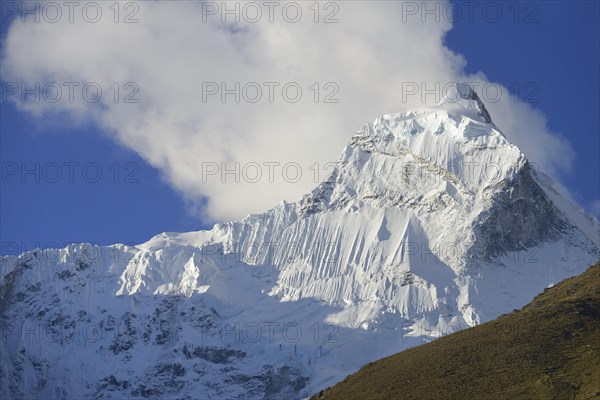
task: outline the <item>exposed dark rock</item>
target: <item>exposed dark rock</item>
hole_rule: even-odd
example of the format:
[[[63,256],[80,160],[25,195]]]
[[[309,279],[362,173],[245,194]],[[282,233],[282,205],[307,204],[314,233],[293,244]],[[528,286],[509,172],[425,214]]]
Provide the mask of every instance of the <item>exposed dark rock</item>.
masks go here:
[[[246,353],[242,351],[228,348],[222,348],[202,346],[196,347],[185,344],[182,349],[182,352],[186,358],[190,359],[195,358],[199,358],[217,364],[223,364],[228,362],[232,358],[240,359],[245,357]]]
[[[518,251],[525,250],[556,239],[563,233],[570,228],[570,224],[561,217],[561,213],[547,197],[531,175],[535,173],[527,162],[511,182],[502,182],[506,189],[499,192],[493,199],[493,207],[487,215],[483,215],[479,226],[474,227],[477,236],[484,238],[476,251],[482,255],[484,259],[489,260],[496,256],[511,251]]]

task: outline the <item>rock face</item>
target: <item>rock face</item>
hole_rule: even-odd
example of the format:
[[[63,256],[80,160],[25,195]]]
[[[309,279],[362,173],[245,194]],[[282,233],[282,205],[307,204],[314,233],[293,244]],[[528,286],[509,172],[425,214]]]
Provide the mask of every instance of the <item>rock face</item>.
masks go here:
[[[491,117],[484,104],[480,99],[474,90],[467,84],[462,83],[457,83],[455,88],[456,94],[455,98],[458,102],[460,98],[461,99],[467,100],[467,104],[469,104],[477,113],[477,114],[483,118],[485,122],[492,124],[493,123]],[[451,90],[449,96],[445,100],[450,103],[453,95]]]
[[[248,216],[243,221],[218,224],[210,231],[161,234],[138,246],[117,245],[102,247],[76,243],[64,249],[37,250],[0,259],[0,312],[2,327],[0,384],[3,398],[302,398],[332,384],[368,362],[456,330],[484,322],[524,305],[547,286],[578,273],[600,258],[598,225],[562,196],[548,177],[532,169],[523,154],[501,134],[475,93],[459,86],[460,99],[436,107],[381,117],[355,134],[343,151],[330,176],[296,203],[284,203],[262,214]]]

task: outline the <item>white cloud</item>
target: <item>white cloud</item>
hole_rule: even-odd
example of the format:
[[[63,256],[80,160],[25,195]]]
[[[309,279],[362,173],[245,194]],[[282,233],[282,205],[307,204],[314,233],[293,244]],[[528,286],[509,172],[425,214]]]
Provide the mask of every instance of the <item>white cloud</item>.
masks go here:
[[[310,3],[302,3],[303,18],[297,23],[286,22],[278,10],[274,14],[275,23],[269,23],[265,13],[259,23],[222,24],[220,15],[203,17],[201,2],[138,2],[137,24],[114,23],[108,3],[104,3],[103,16],[98,23],[88,23],[76,12],[73,24],[63,17],[58,23],[13,21],[3,45],[2,74],[4,81],[47,82],[96,82],[104,90],[100,105],[82,101],[81,90],[75,90],[75,102],[66,101],[66,88],[59,102],[18,103],[21,108],[41,118],[49,113],[66,112],[70,119],[79,120],[92,118],[120,143],[132,149],[163,173],[166,179],[188,199],[207,198],[204,218],[229,221],[273,206],[283,199],[294,201],[326,176],[325,163],[335,160],[351,135],[365,123],[382,114],[422,106],[421,96],[411,96],[405,103],[402,94],[403,82],[449,82],[462,79],[465,60],[444,46],[443,37],[452,26],[446,21],[422,23],[418,17],[402,22],[402,4],[388,1],[340,2],[335,24],[314,23]],[[506,95],[497,103],[488,105],[496,124],[541,167],[551,172],[569,168],[574,153],[567,142],[548,129],[543,115],[525,104],[511,102]],[[258,83],[263,92],[262,100],[254,104],[244,101],[235,103],[231,94],[223,104],[213,95],[204,102],[202,94],[207,82]],[[134,82],[139,86],[138,104],[114,103],[111,87],[114,82]],[[241,179],[238,184],[230,173],[224,183],[216,175],[203,178],[203,174],[224,162],[232,169],[239,162]],[[304,94],[296,104],[284,100],[281,89],[287,82],[296,82]],[[264,82],[279,82],[272,104],[268,100],[268,87]],[[337,103],[323,103],[323,97],[338,87]],[[298,163],[302,169],[302,178],[294,183],[295,171],[291,163]],[[318,81],[320,100],[315,104],[311,86]],[[256,183],[248,182],[255,177],[256,165],[261,166],[262,178]],[[281,163],[272,169],[274,182],[269,182],[269,162]],[[120,87],[119,100],[132,89]],[[289,165],[287,179],[281,174],[284,165]],[[248,86],[247,97],[254,97],[254,87]],[[321,10],[320,19],[336,9]],[[475,77],[485,83],[485,77],[481,74]],[[121,10],[121,20],[129,10]],[[310,167],[319,162],[320,169]]]

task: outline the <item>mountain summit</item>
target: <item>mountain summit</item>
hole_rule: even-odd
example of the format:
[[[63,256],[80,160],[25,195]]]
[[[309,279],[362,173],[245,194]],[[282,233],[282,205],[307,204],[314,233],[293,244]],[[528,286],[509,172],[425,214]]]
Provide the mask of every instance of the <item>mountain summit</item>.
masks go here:
[[[379,117],[353,135],[327,179],[295,203],[283,203],[272,209],[235,222],[216,224],[211,230],[185,233],[163,233],[138,246],[73,244],[64,249],[33,250],[16,257],[2,257],[0,265],[0,311],[4,330],[0,376],[2,397],[61,398],[65,397],[142,398],[283,398],[302,398],[336,382],[368,362],[461,329],[487,321],[523,305],[548,286],[581,272],[600,257],[598,226],[562,195],[550,178],[532,168],[521,151],[510,143],[494,124],[480,99],[469,86],[457,85],[459,100],[434,107]]]
[[[483,118],[484,121],[488,123],[493,124],[491,117],[485,106],[473,88],[467,83],[456,83],[450,87],[440,105],[447,105],[458,104],[468,110],[474,111],[478,115]]]

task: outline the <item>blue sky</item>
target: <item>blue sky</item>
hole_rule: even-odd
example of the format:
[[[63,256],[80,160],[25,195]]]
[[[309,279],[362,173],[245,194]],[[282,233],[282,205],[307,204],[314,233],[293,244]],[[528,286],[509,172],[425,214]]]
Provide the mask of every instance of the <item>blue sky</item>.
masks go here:
[[[126,243],[140,243],[163,231],[185,231],[209,228],[213,224],[189,213],[186,200],[161,177],[161,173],[147,163],[136,153],[118,144],[91,122],[77,126],[48,123],[16,109],[11,102],[1,102],[0,107],[0,156],[2,164],[2,178],[0,196],[0,236],[2,254],[14,254],[37,247],[60,247],[72,242],[87,242],[99,244]],[[511,87],[519,87],[523,97],[532,86],[525,87],[525,83],[533,83],[536,90],[531,105],[545,113],[550,130],[562,133],[571,143],[576,154],[573,171],[561,177],[581,205],[590,210],[600,197],[600,167],[599,163],[600,135],[600,78],[599,2],[536,2],[539,8],[521,8],[517,23],[512,17],[503,17],[495,24],[478,17],[471,21],[465,16],[456,22],[446,38],[446,45],[452,50],[463,55],[467,61],[467,73],[484,72],[489,80]],[[21,177],[22,167],[35,168],[39,165],[39,183],[34,172]],[[56,178],[56,165],[61,166],[60,177]],[[371,119],[372,115],[364,115],[365,122]],[[65,165],[71,165],[73,175],[69,176],[69,168]],[[7,23],[1,30],[5,37]],[[510,12],[504,5],[503,12]],[[528,15],[534,19],[525,21]]]

